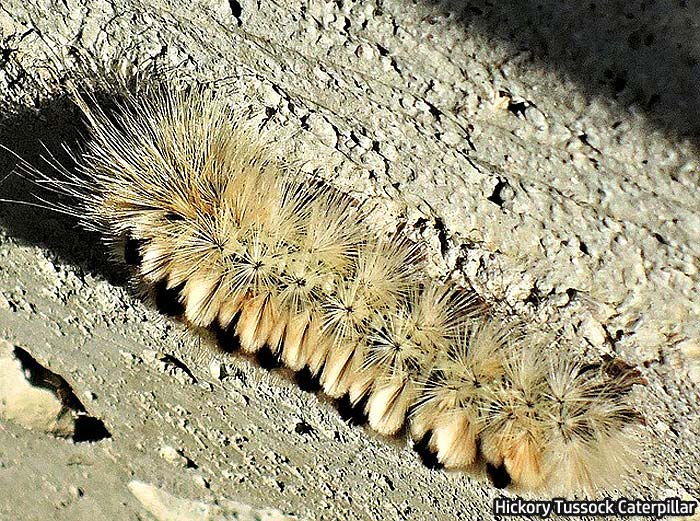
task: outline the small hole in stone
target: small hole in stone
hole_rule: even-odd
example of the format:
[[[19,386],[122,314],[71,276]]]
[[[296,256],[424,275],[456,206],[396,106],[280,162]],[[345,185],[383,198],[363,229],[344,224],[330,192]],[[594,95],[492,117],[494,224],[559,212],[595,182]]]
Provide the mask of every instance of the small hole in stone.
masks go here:
[[[502,192],[508,185],[507,181],[499,180],[494,189],[493,192],[487,199],[500,207],[502,207],[504,200],[502,196]]]
[[[668,245],[668,243],[663,236],[655,232],[651,234],[659,243],[664,245]]]
[[[295,426],[295,432],[299,434],[304,435],[309,434],[313,432],[313,427],[304,421],[303,420],[298,422]]]
[[[507,108],[507,110],[516,116],[524,116],[525,112],[528,107],[527,103],[523,101],[519,102],[510,102]]]
[[[93,442],[112,437],[111,435],[102,421],[93,417],[85,415],[80,415],[76,418],[75,425],[75,431],[72,439],[76,442]]]

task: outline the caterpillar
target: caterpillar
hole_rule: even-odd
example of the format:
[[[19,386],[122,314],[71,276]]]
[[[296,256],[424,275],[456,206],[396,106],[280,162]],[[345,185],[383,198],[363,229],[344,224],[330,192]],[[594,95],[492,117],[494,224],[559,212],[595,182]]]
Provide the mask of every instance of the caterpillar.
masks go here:
[[[555,342],[524,333],[519,325],[495,318],[470,290],[429,279],[419,247],[398,232],[385,232],[370,222],[361,204],[327,183],[309,179],[276,156],[273,142],[230,108],[223,97],[206,88],[158,87],[126,94],[108,109],[94,97],[74,92],[73,97],[86,122],[88,136],[74,171],[61,169],[59,179],[34,171],[40,182],[70,199],[54,208],[78,217],[83,227],[100,233],[119,261],[128,267],[142,293],[166,313],[179,318],[194,329],[214,332],[223,349],[253,354],[267,350],[291,371],[309,371],[331,399],[346,399],[365,413],[371,430],[392,437],[406,430],[415,442],[427,446],[444,468],[469,471],[486,466],[496,485],[534,491],[594,494],[622,484],[635,464],[636,427],[643,421],[627,399],[634,384],[641,383],[640,373],[616,359],[589,364],[558,348]]]

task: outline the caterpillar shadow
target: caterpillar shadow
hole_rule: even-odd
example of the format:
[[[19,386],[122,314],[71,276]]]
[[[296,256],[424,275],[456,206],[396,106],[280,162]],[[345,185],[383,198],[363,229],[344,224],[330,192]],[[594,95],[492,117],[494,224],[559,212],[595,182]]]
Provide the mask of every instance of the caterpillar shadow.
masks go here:
[[[61,262],[76,266],[85,273],[101,276],[113,284],[124,285],[128,280],[128,274],[111,263],[111,251],[97,233],[87,231],[80,227],[78,217],[58,211],[59,205],[67,203],[66,197],[46,188],[29,174],[23,173],[23,162],[50,178],[60,179],[60,174],[53,165],[57,163],[72,173],[77,173],[71,154],[64,147],[64,143],[76,152],[84,134],[80,116],[68,97],[62,96],[45,102],[35,109],[21,107],[11,116],[0,119],[0,143],[4,148],[0,148],[0,204],[0,228],[20,244],[40,246],[50,251]]]

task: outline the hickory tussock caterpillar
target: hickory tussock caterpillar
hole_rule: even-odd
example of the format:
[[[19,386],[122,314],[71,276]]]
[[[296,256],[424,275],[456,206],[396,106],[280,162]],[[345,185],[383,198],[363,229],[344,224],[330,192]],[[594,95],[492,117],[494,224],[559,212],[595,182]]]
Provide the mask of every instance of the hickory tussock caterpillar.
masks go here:
[[[307,369],[318,378],[325,393],[334,398],[345,397],[365,411],[372,430],[394,436],[408,420],[411,436],[426,441],[444,467],[468,470],[484,463],[507,474],[515,485],[528,490],[593,491],[616,484],[613,474],[625,472],[632,459],[630,430],[639,419],[625,399],[638,375],[613,363],[585,365],[563,353],[547,357],[548,347],[485,313],[469,292],[430,281],[423,274],[418,247],[397,235],[386,236],[372,229],[353,200],[322,183],[312,183],[274,159],[270,143],[234,114],[222,99],[203,89],[182,90],[159,88],[147,93],[129,95],[111,111],[101,108],[91,97],[74,96],[87,121],[90,134],[75,175],[64,171],[65,180],[41,179],[59,192],[73,196],[76,204],[58,209],[80,217],[84,227],[101,232],[154,300],[193,326],[213,330],[229,348],[236,344],[247,354],[269,349],[292,371]]]

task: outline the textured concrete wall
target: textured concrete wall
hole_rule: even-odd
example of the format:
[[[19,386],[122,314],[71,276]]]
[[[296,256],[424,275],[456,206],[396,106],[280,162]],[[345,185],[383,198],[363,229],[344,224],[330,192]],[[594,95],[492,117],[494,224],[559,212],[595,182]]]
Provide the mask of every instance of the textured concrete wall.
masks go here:
[[[317,168],[335,185],[372,204],[377,219],[406,224],[413,237],[425,241],[435,275],[449,275],[471,286],[503,313],[523,318],[535,329],[553,330],[587,356],[615,354],[641,367],[650,383],[636,397],[647,418],[644,458],[650,463],[638,483],[652,487],[654,496],[700,496],[698,475],[700,354],[700,200],[698,152],[698,9],[685,2],[523,2],[427,4],[400,0],[356,2],[286,1],[174,2],[149,5],[135,1],[31,2],[5,0],[0,7],[1,142],[36,163],[42,139],[52,151],[77,134],[76,113],[60,98],[60,76],[78,62],[131,70],[170,69],[174,75],[212,83],[229,95],[232,103],[265,114],[267,128],[282,135],[280,147],[309,171]],[[313,518],[489,518],[490,499],[499,493],[488,484],[425,469],[414,453],[345,424],[327,402],[238,359],[222,359],[230,375],[209,371],[213,355],[176,325],[164,321],[130,294],[122,277],[105,260],[94,236],[74,230],[71,219],[27,207],[0,205],[3,232],[0,248],[0,333],[67,380],[90,414],[103,420],[113,436],[94,445],[72,444],[3,423],[0,432],[0,482],[13,492],[0,499],[0,514],[35,520],[50,510],[57,519],[136,518],[143,507],[126,486],[132,478],[164,486],[170,493],[206,501],[228,497]],[[10,173],[16,161],[8,153],[0,155],[0,197],[21,199],[30,188]],[[172,364],[163,352],[184,362],[195,378]],[[40,482],[38,497],[25,494]]]

